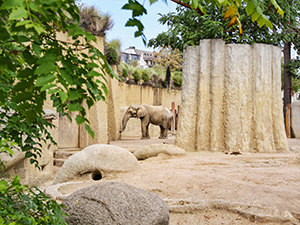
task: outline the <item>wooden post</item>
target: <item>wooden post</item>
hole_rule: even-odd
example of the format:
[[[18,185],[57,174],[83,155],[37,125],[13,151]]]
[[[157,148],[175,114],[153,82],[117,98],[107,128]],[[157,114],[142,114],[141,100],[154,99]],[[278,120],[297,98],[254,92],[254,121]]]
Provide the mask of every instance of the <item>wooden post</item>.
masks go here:
[[[284,113],[286,134],[289,139],[291,135],[290,120],[290,112],[288,114],[288,108],[290,111],[291,98],[292,85],[291,82],[291,75],[289,70],[288,65],[291,59],[291,42],[288,42],[284,44],[284,51],[283,49],[284,57]]]
[[[172,114],[173,112],[173,120],[171,126],[171,133],[174,134],[175,134],[175,128],[176,114],[175,106],[175,102],[172,102],[171,109]]]
[[[286,107],[286,112],[285,125],[287,138],[291,138],[291,126],[290,122],[291,120],[291,104],[288,104]]]
[[[177,111],[175,123],[175,128],[177,131],[179,117],[180,109],[180,105],[177,106]]]

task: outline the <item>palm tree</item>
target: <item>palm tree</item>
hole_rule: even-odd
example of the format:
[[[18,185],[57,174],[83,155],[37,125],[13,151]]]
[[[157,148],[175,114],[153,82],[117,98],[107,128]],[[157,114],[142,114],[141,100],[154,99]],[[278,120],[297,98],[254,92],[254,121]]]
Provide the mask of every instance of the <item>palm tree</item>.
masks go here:
[[[93,35],[98,36],[104,37],[107,30],[111,29],[113,25],[113,21],[111,20],[111,16],[107,14],[103,14],[99,11],[93,6],[81,6],[79,7],[80,15],[80,20],[79,25],[84,29],[92,33]]]

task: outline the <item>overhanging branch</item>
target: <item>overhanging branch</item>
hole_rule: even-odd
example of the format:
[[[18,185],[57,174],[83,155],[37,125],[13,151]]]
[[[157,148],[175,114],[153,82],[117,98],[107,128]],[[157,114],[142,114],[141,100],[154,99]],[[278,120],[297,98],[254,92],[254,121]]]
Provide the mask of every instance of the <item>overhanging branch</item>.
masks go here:
[[[204,15],[202,11],[198,8],[194,9],[192,9],[191,5],[190,5],[186,3],[184,3],[179,0],[170,0],[173,2],[180,5],[193,10],[196,10],[199,14]]]

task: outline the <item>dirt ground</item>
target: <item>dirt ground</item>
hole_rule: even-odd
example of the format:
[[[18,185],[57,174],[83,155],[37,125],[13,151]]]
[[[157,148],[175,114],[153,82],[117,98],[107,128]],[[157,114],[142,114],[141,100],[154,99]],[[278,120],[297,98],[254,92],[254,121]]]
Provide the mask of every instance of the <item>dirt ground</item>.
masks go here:
[[[269,225],[282,224],[300,224],[300,139],[293,139],[289,141],[289,146],[292,151],[288,153],[244,153],[240,155],[232,155],[221,152],[206,152],[188,153],[183,156],[174,156],[160,155],[140,162],[140,168],[132,172],[125,173],[107,174],[99,181],[88,180],[69,184],[58,188],[62,194],[68,194],[80,188],[99,182],[113,181],[124,182],[155,193],[163,199],[168,204],[170,211],[170,225],[232,224],[265,224]],[[149,140],[140,140],[136,138],[131,138],[111,143],[125,148],[133,152],[142,146],[154,143],[173,144],[174,136],[166,140],[161,140],[153,138]]]

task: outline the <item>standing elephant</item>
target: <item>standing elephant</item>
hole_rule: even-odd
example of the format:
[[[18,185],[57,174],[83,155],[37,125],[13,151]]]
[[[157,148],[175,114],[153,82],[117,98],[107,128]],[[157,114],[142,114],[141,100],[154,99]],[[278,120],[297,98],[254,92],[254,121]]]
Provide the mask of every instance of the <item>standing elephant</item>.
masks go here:
[[[142,139],[148,139],[150,138],[149,133],[149,123],[160,126],[160,134],[159,138],[162,139],[167,139],[168,137],[168,131],[171,127],[171,124],[173,119],[173,115],[170,111],[170,110],[165,107],[161,106],[153,106],[145,104],[140,104],[142,105],[130,105],[126,111],[123,117],[122,122],[122,127],[120,132],[124,131],[127,123],[130,118],[140,118],[141,122]]]

